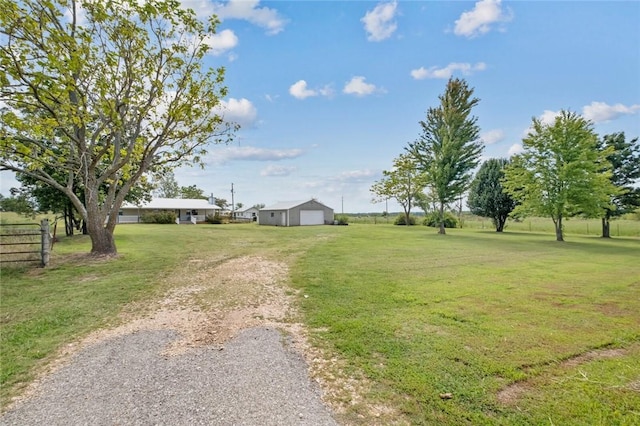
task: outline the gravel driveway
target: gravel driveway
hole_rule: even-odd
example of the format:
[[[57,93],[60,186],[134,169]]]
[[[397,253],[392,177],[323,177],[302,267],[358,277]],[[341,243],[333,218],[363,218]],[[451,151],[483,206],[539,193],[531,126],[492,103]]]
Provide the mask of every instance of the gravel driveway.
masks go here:
[[[43,380],[36,394],[16,406],[0,419],[2,425],[337,425],[329,410],[322,404],[318,387],[309,380],[305,361],[288,343],[285,336],[273,328],[258,327],[243,330],[222,348],[213,346],[195,348],[177,355],[166,355],[165,348],[178,337],[177,332],[165,330],[140,331],[106,340],[84,349],[72,357],[69,363]]]
[[[69,344],[51,368],[53,372],[39,379],[0,419],[0,425],[328,425],[336,425],[331,412],[321,401],[319,385],[310,379],[308,366],[303,356],[305,350],[303,326],[290,320],[296,316],[292,297],[282,283],[288,274],[286,265],[258,257],[244,257],[221,261],[217,259],[195,259],[175,274],[176,285],[149,310],[122,320],[118,327],[97,331],[81,341]]]

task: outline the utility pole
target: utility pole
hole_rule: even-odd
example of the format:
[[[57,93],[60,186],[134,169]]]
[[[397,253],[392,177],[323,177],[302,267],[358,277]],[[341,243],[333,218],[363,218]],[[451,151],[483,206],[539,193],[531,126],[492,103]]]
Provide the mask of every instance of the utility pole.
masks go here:
[[[234,190],[234,185],[235,184],[231,183],[231,191],[232,201],[231,216],[231,220],[234,220],[234,209],[235,211],[234,195],[235,191]]]
[[[344,198],[342,195],[341,200],[341,212],[343,216],[344,214]]]

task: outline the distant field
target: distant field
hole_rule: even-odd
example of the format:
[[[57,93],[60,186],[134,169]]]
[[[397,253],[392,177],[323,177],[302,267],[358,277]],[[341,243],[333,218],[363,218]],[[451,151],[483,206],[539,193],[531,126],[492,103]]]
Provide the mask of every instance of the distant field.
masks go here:
[[[291,286],[301,290],[300,305],[314,345],[323,349],[328,361],[321,377],[328,390],[327,399],[343,409],[339,419],[351,424],[559,424],[636,424],[640,423],[640,240],[636,238],[603,239],[573,234],[566,243],[555,243],[553,233],[508,231],[500,235],[488,229],[454,229],[439,237],[433,228],[354,224],[347,226],[280,228],[249,225],[121,225],[115,230],[120,257],[112,261],[88,262],[78,254],[89,252],[89,237],[63,238],[55,245],[50,269],[2,267],[0,293],[1,403],[20,391],[56,350],[97,328],[117,324],[119,313],[135,311],[180,283],[184,264],[199,259],[226,259],[253,254],[290,264]],[[352,399],[351,389],[362,393],[362,399]]]
[[[506,232],[511,231],[543,233],[554,233],[554,226],[551,218],[527,218],[518,222],[511,220],[507,220]],[[597,236],[601,235],[602,228],[600,219],[586,219],[572,218],[564,221],[564,226],[566,235],[590,235]],[[640,220],[615,219],[611,221],[611,237],[621,236],[640,237]],[[395,215],[387,217],[368,215],[349,215],[349,222],[355,224],[392,224],[396,216]],[[463,215],[462,228],[483,229],[494,229],[490,219],[467,215]],[[421,221],[424,216],[417,216]]]

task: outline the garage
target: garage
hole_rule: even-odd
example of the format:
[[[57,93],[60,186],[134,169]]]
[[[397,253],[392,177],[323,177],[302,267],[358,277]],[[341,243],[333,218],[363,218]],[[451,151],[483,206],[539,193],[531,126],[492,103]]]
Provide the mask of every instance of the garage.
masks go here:
[[[283,226],[283,227],[333,224],[334,220],[334,213],[333,209],[314,199],[299,201],[285,201],[277,203],[259,210],[258,221],[259,225]]]
[[[324,210],[300,210],[300,226],[313,225],[324,225]]]

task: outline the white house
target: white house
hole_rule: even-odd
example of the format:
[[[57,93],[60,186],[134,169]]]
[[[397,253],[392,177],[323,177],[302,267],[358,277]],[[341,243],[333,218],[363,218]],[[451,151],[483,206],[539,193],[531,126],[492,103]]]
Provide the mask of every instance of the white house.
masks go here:
[[[244,221],[257,221],[257,220],[259,213],[259,209],[255,207],[250,207],[248,208],[243,210],[239,210],[234,212],[234,219]]]
[[[206,217],[222,210],[219,206],[212,204],[207,200],[201,199],[184,199],[162,198],[155,198],[148,202],[142,202],[138,205],[125,202],[120,209],[118,219],[118,223],[137,223],[142,222],[141,218],[143,214],[153,212],[174,212],[181,223],[191,223],[204,222]]]

